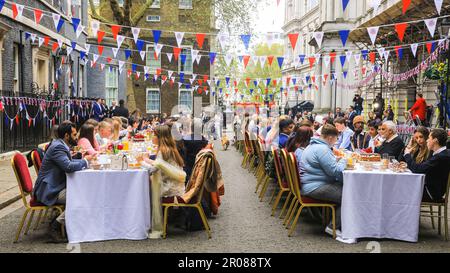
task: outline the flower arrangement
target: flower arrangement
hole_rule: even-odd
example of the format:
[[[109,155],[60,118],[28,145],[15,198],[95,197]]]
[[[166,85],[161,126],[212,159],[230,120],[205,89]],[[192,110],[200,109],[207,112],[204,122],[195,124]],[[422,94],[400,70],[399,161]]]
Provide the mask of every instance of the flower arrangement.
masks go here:
[[[437,80],[443,81],[446,80],[448,72],[448,65],[447,61],[443,62],[439,62],[434,64],[427,70],[426,69],[425,75],[428,79]]]

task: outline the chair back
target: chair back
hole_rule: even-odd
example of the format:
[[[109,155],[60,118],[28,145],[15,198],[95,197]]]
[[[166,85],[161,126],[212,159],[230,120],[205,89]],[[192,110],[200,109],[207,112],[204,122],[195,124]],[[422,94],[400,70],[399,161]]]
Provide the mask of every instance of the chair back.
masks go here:
[[[301,192],[301,183],[298,166],[298,162],[294,153],[290,153],[288,156],[288,160],[290,167],[290,172],[292,179],[292,184],[294,194],[302,205],[303,201],[302,203]]]
[[[28,167],[26,158],[20,153],[16,153],[12,159],[11,160],[12,167],[14,171],[19,187],[20,192],[25,206],[27,206],[27,202],[26,197],[32,193],[33,189],[33,185],[31,176]]]
[[[201,202],[203,197],[203,193],[205,189],[205,185],[206,181],[210,176],[212,171],[212,161],[211,157],[209,157],[206,159],[206,163],[204,169],[204,175],[201,183],[200,189],[196,196],[194,197],[195,202],[191,202],[194,203],[199,203]]]
[[[275,168],[276,173],[277,177],[277,183],[279,184],[280,188],[285,188],[283,185],[283,177],[284,179],[282,166],[281,164],[279,155],[278,150],[273,147],[272,148],[272,152]]]
[[[447,183],[447,188],[444,199],[445,199],[445,204],[448,204],[449,200],[450,186],[450,173],[449,171]]]
[[[252,150],[252,146],[250,140],[250,136],[247,130],[245,133],[244,141],[245,141],[246,152],[248,153],[252,153],[253,152]]]
[[[285,175],[285,179],[287,180],[288,188],[292,191],[293,188],[292,183],[293,179],[290,170],[291,165],[290,167],[288,160],[288,153],[286,149],[281,149],[280,152],[280,159],[281,165],[283,172]]]
[[[42,165],[42,160],[40,156],[40,155],[37,150],[33,150],[31,153],[31,157],[33,165],[37,175],[38,175],[40,169]]]

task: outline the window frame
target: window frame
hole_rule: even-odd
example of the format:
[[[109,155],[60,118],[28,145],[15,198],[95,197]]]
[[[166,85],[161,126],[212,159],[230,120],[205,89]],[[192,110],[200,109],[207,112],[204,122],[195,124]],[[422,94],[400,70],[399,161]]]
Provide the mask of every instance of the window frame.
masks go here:
[[[108,105],[112,105],[112,101],[114,101],[118,102],[119,96],[119,74],[118,67],[114,66],[111,66],[112,70],[111,72],[109,67],[105,73],[105,100],[107,104]],[[113,78],[114,84],[112,85],[107,85],[112,82],[108,79],[109,75],[115,75],[115,78]],[[114,96],[111,100],[110,91],[114,91]]]
[[[149,114],[159,114],[161,111],[161,90],[158,88],[146,88],[146,113]],[[159,97],[158,103],[159,102],[158,110],[149,110],[148,105],[148,100],[149,102],[148,96],[149,98],[149,92],[157,92]]]
[[[193,100],[193,89],[191,88],[192,89],[183,88],[179,88],[178,93],[178,112],[181,112],[180,106],[186,106],[190,111],[192,114]],[[190,105],[186,105],[181,103],[181,93],[184,92],[189,92],[190,94]]]
[[[190,53],[189,55],[192,62],[189,64],[192,69],[191,71],[186,71],[185,68],[182,72],[181,67],[182,63],[181,62],[181,57],[179,58],[178,63],[178,71],[179,73],[183,73],[186,75],[190,75],[194,74],[194,64],[195,60],[192,59],[192,54],[193,46],[191,45],[183,45],[181,46],[182,50],[181,51],[180,56],[183,55],[183,50],[188,49],[189,49]],[[187,64],[188,60],[186,57],[186,62]],[[187,55],[188,57],[188,54],[186,54]],[[186,64],[185,65],[186,67]]]
[[[193,0],[179,0],[179,6],[178,4],[179,9],[186,10],[194,9],[193,8]],[[190,1],[190,6],[182,4],[183,1]]]
[[[150,68],[150,73],[152,74],[156,74],[156,70],[161,68],[162,67],[161,54],[157,60],[156,59],[154,60],[159,62],[159,64],[153,71],[153,67],[148,63],[148,60],[149,56],[155,56],[153,55],[156,51],[155,50],[155,45],[151,44],[146,44],[146,52],[145,65]],[[154,49],[151,51],[149,51],[149,47],[150,48]]]
[[[146,21],[149,22],[161,22],[161,16],[159,15],[147,15],[146,17]],[[158,20],[149,20],[149,16],[150,17],[153,16],[158,17]]]

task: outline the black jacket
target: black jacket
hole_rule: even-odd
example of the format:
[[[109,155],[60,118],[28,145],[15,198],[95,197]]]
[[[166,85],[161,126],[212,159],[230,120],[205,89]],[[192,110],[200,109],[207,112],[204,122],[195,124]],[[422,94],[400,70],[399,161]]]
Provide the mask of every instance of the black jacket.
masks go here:
[[[432,156],[427,160],[422,163],[417,164],[410,154],[405,155],[405,160],[408,164],[408,168],[414,173],[420,173],[426,175],[425,180],[425,191],[428,191],[434,201],[440,201],[446,192],[449,172],[450,170],[450,150],[447,149],[436,155]]]
[[[129,111],[128,109],[124,107],[119,106],[115,108],[112,113],[112,116],[116,116],[120,117],[129,118]]]
[[[396,137],[388,143],[387,141],[384,141],[382,145],[379,147],[375,148],[375,152],[381,154],[381,155],[385,154],[389,154],[389,156],[395,156],[396,159],[399,160],[401,153],[404,149],[405,145],[400,137]]]

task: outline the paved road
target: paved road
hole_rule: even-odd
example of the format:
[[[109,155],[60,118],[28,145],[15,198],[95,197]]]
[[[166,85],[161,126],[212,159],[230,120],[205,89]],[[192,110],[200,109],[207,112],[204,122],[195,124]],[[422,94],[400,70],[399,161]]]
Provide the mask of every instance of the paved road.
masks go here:
[[[241,157],[233,148],[225,152],[219,149],[218,154],[225,180],[226,191],[219,214],[216,219],[209,220],[213,231],[211,240],[207,239],[206,233],[201,231],[188,233],[181,230],[172,229],[167,240],[124,241],[115,241],[81,244],[81,252],[173,252],[177,253],[192,252],[336,252],[370,252],[366,249],[369,239],[354,245],[346,245],[338,242],[323,233],[322,226],[307,217],[303,217],[297,228],[297,232],[294,237],[289,238],[279,219],[270,216],[270,208],[266,202],[260,203],[254,194],[255,178],[240,167]],[[13,238],[23,210],[19,209],[15,211],[13,206],[0,212],[0,252],[69,252],[65,244],[58,245],[45,243],[45,227],[41,229],[23,237],[19,244],[12,244]],[[393,241],[379,241],[382,252],[450,252],[450,242],[446,242],[437,235],[437,231],[432,230],[427,218],[421,225],[420,241],[416,244]],[[20,203],[15,205],[20,207]]]

